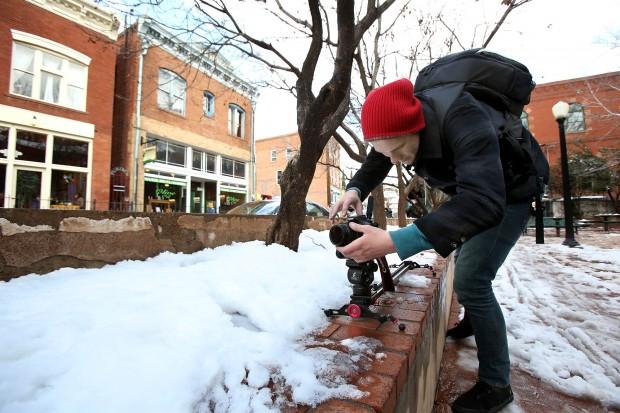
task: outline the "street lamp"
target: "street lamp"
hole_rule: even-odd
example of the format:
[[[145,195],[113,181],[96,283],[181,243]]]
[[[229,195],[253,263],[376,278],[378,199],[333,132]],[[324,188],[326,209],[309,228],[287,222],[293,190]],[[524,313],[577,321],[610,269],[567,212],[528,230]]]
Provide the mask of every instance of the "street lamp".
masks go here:
[[[574,235],[572,204],[569,176],[567,149],[566,144],[564,122],[568,115],[569,109],[569,104],[560,100],[552,108],[552,112],[554,117],[558,123],[560,138],[561,162],[563,187],[565,235],[564,245],[571,247],[579,246],[579,243],[575,240]]]

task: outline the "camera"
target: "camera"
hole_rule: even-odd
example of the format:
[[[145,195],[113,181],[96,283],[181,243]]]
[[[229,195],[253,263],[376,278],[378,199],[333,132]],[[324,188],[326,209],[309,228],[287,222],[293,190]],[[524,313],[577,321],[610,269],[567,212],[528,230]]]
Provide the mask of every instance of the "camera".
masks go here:
[[[345,223],[337,224],[333,225],[330,229],[329,234],[330,241],[336,246],[340,247],[345,246],[363,235],[361,234],[363,233],[352,230],[348,224],[352,222],[361,225],[369,225],[377,227],[378,225],[365,216],[363,215],[359,215],[348,218]]]

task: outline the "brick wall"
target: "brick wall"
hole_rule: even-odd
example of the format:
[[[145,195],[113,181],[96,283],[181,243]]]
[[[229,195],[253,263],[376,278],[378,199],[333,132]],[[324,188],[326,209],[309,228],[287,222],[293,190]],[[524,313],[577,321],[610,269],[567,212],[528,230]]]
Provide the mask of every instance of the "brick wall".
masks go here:
[[[288,162],[286,155],[287,148],[291,148],[294,156],[299,151],[300,139],[297,133],[284,135],[256,141],[256,165],[257,195],[281,196],[281,192],[277,180],[277,171],[284,171]],[[336,143],[330,140],[316,168],[306,199],[317,203],[325,207],[330,205],[330,184],[335,182],[339,184],[338,180],[335,175],[340,176],[340,172],[325,165],[327,157],[326,152],[332,144],[337,146],[330,151],[330,162],[339,165],[339,148]],[[276,161],[271,161],[271,153],[274,149],[276,153]]]
[[[112,133],[112,116],[114,81],[114,70],[116,58],[116,45],[105,36],[76,23],[22,0],[2,0],[2,19],[0,19],[0,104],[12,106],[94,124],[95,132],[93,147],[93,161],[91,199],[97,201],[97,208],[107,208],[109,196],[109,187],[110,153]],[[59,43],[84,54],[92,59],[88,72],[87,99],[85,112],[70,109],[51,104],[9,94],[10,86],[12,44],[11,29],[27,32]]]
[[[576,102],[584,105],[586,131],[566,133],[568,151],[574,150],[576,144],[584,144],[595,153],[602,148],[620,148],[620,117],[610,115],[603,106],[618,113],[620,109],[620,71],[598,75],[537,85],[532,95],[530,104],[526,108],[530,129],[547,154],[548,158],[552,164],[559,162],[560,157],[558,124],[553,117],[551,109],[554,104],[561,100],[570,103]]]

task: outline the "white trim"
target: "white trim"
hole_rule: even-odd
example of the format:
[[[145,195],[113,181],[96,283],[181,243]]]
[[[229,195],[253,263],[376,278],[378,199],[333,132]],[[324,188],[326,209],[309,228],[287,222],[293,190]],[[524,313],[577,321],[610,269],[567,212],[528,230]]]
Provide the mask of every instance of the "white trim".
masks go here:
[[[42,37],[13,29],[11,29],[13,40],[37,46],[60,54],[71,58],[87,66],[90,65],[91,58],[79,52],[64,45]]]
[[[56,116],[10,106],[0,104],[0,122],[30,127],[72,135],[93,139],[95,131],[95,125],[93,124]]]
[[[99,5],[87,0],[26,0],[27,2],[38,6],[48,11],[93,30],[104,35],[112,41],[116,41],[118,36],[119,21],[113,13],[104,9]]]

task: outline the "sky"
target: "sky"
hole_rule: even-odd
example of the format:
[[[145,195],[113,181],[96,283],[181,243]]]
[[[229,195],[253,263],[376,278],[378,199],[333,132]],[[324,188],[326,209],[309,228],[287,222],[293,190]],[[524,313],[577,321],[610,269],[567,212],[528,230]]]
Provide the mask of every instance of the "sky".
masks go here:
[[[501,30],[490,44],[489,48],[521,62],[528,66],[536,82],[543,83],[620,70],[620,46],[614,49],[600,40],[608,37],[614,32],[620,35],[620,3],[616,0],[598,0],[586,2],[582,0],[532,0],[511,13]],[[296,131],[295,101],[288,93],[262,88],[257,103],[255,124],[257,139],[289,133]],[[440,8],[449,15],[455,16],[464,43],[471,37],[465,34],[474,27],[474,22],[487,21],[494,22],[499,17],[497,13],[500,0],[472,0],[464,1],[446,0],[442,2],[427,0],[436,8]],[[485,3],[483,15],[477,7],[479,3]],[[406,40],[412,36],[399,36],[395,41]],[[426,1],[416,1],[415,5],[422,5]],[[394,74],[394,80],[402,75]]]
[[[358,397],[361,391],[346,383],[337,372],[359,368],[359,364],[385,358],[375,340],[356,338],[321,347],[311,337],[311,332],[328,325],[322,309],[339,307],[348,301],[351,290],[346,281],[345,262],[336,258],[326,231],[303,231],[298,254],[277,244],[267,246],[258,241],[239,243],[189,254],[166,252],[145,261],[124,261],[98,269],[61,269],[42,276],[33,274],[0,283],[0,413],[173,413],[230,412],[275,413],[286,404],[283,389],[288,388],[294,403],[314,404],[331,397]],[[582,242],[583,249],[570,249],[560,244],[563,239],[548,237],[545,245],[535,245],[532,235],[520,241],[494,283],[506,317],[512,362],[566,394],[597,399],[605,405],[620,408],[620,277],[620,249],[601,249]],[[400,281],[414,286],[426,286],[430,280],[421,275],[407,274]],[[427,251],[412,258],[420,264],[433,263],[435,254]],[[613,245],[620,245],[620,234],[599,234]],[[267,386],[270,380],[276,384],[272,393]],[[399,259],[392,254],[387,261],[397,263]],[[349,349],[347,353],[337,350],[339,344]]]

